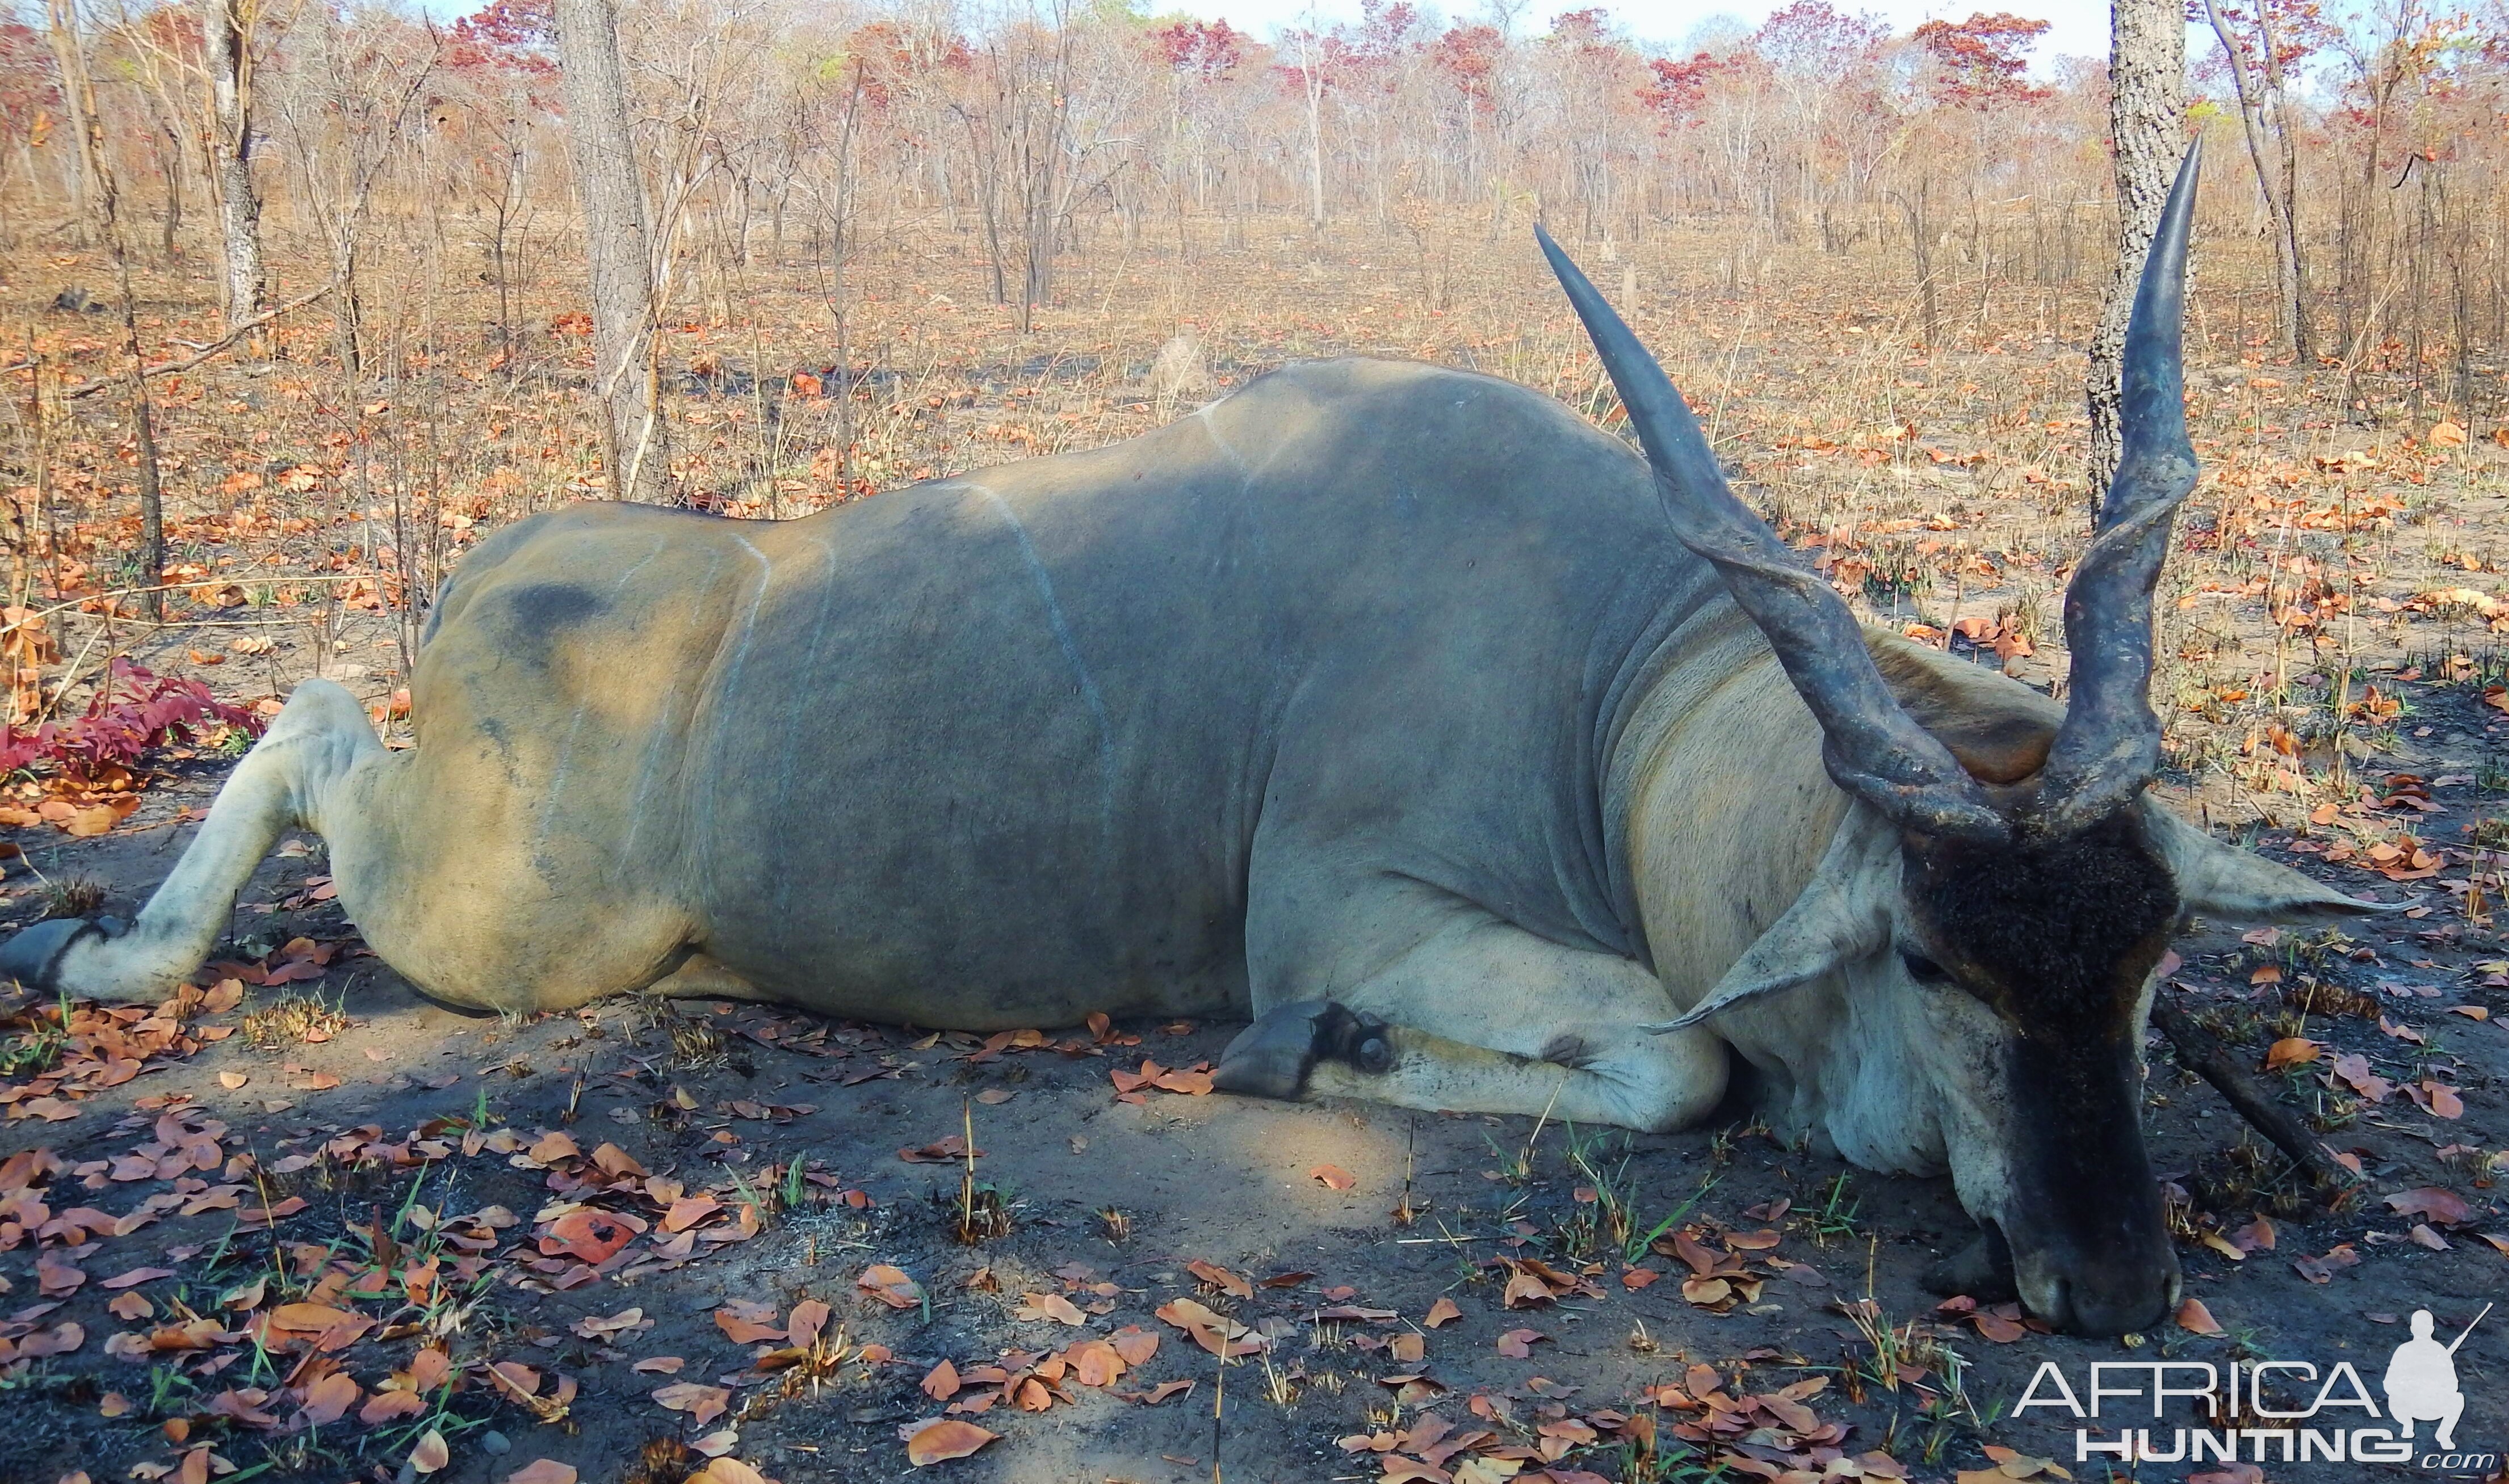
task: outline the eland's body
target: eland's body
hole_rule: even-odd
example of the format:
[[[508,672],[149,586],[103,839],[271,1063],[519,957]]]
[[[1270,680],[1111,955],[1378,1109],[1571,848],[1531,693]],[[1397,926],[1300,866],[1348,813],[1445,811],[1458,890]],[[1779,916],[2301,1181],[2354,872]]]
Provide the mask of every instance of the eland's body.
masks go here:
[[[46,922],[0,947],[0,972],[77,993],[150,995],[203,961],[251,868],[291,825],[327,838],[340,901],[383,958],[433,996],[479,1007],[553,1010],[627,989],[769,998],[840,1015],[972,1029],[1075,1021],[1088,1012],[1252,1015],[1217,1074],[1223,1089],[1669,1128],[1704,1116],[1726,1092],[1729,1049],[1760,1067],[1772,1117],[1871,1168],[1949,1172],[2025,1298],[2049,1318],[2112,1332],[2155,1319],[2178,1281],[2140,1138],[2134,1076],[2153,965],[2190,910],[2257,917],[2367,908],[2208,839],[2151,802],[2150,597],[2175,504],[2193,478],[2175,399],[2176,285],[2191,182],[2183,180],[2137,312],[2127,460],[2068,605],[2076,654],[2073,705],[1899,640],[1866,634],[1731,496],[1673,390],[1575,269],[1554,255],[1647,445],[1646,462],[1545,397],[1484,376],[1358,359],[1292,368],[1137,441],[938,481],[787,524],[740,523],[621,505],[583,506],[516,524],[474,551],[440,599],[412,686],[419,747],[388,754],[344,690],[308,681],[228,783],[198,837],[134,924]]]

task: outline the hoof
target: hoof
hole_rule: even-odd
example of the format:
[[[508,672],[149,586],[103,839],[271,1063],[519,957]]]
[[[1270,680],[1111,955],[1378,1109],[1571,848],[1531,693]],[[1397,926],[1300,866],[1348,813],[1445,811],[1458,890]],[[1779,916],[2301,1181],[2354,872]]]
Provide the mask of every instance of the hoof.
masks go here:
[[[1212,1076],[1215,1090],[1283,1099],[1294,1098],[1304,1090],[1309,1073],[1320,1059],[1343,1061],[1364,1072],[1380,1073],[1391,1068],[1394,1057],[1388,1023],[1380,1017],[1352,1011],[1333,1000],[1307,1000],[1275,1007],[1231,1041]]]
[[[119,937],[125,926],[118,919],[53,918],[28,926],[0,946],[0,978],[10,979],[30,989],[48,993],[57,987],[57,970],[61,958],[72,945],[87,936]]]
[[[1983,1302],[2006,1302],[2019,1297],[2009,1249],[2000,1231],[1990,1224],[1971,1243],[1929,1268],[1921,1280],[1924,1288],[1939,1296],[1966,1295]]]

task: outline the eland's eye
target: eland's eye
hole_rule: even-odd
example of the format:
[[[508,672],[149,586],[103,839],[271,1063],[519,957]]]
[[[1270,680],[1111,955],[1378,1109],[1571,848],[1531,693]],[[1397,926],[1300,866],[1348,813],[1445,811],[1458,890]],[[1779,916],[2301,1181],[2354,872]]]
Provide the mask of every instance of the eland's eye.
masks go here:
[[[1913,950],[1902,948],[1899,955],[1904,967],[1912,978],[1921,983],[1941,984],[1951,982],[1951,975],[1935,961]]]

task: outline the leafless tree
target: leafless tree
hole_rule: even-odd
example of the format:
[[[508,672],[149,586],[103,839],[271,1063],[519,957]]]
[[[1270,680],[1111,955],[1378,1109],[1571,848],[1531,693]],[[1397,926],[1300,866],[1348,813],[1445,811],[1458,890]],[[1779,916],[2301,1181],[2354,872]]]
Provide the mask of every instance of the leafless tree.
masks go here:
[[[595,358],[593,390],[601,410],[605,461],[617,498],[663,503],[672,498],[669,431],[660,407],[655,263],[648,227],[647,203],[629,125],[629,101],[615,12],[609,0],[556,0],[557,45],[586,242]]]
[[[206,132],[209,173],[218,211],[224,315],[229,327],[259,315],[269,307],[261,241],[261,205],[253,175],[254,32],[259,11],[258,0],[201,0],[198,10],[202,19],[209,99]],[[330,0],[310,0],[326,11]]]
[[[2185,14],[2180,0],[2114,0],[2110,68],[2110,121],[2119,225],[2116,255],[2089,348],[2086,394],[2091,426],[2088,458],[2090,490],[2106,491],[2116,468],[2120,447],[2121,370],[2123,342],[2137,278],[2165,204],[2185,137]]]
[[[2298,133],[2271,12],[2276,0],[2254,0],[2253,34],[2242,30],[2215,0],[2203,0],[2205,15],[2223,49],[2230,74],[2245,141],[2271,225],[2277,278],[2277,305],[2285,344],[2296,360],[2305,365],[2312,355],[2305,257],[2299,222],[2299,183]]]

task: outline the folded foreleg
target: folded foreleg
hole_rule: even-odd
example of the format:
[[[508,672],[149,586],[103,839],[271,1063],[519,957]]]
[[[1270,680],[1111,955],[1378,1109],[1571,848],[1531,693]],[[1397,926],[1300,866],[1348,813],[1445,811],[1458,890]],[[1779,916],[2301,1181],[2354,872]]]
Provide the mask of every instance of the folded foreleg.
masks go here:
[[[1657,978],[1630,959],[1563,947],[1472,909],[1461,909],[1439,931],[1386,967],[1324,998],[1272,1006],[1229,1047],[1214,1078],[1220,1090],[1278,1096],[1346,1095],[1426,1110],[1517,1114],[1661,1132],[1701,1120],[1722,1099],[1727,1078],[1727,1049],[1712,1033],[1698,1027],[1657,1036],[1639,1027],[1672,1018],[1670,1001]]]

